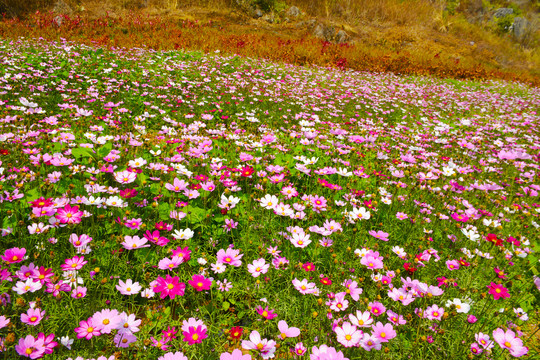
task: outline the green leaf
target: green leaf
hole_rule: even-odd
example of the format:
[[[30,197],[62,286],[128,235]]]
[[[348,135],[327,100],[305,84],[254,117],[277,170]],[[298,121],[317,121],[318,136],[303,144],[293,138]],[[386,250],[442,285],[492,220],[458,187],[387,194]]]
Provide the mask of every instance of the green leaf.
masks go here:
[[[109,154],[112,149],[112,145],[113,146],[111,142],[108,142],[102,146],[98,151],[97,149],[97,155],[101,158],[103,158]]]
[[[222,303],[222,308],[225,312],[226,311],[230,308],[230,303],[226,301]]]
[[[78,160],[79,160],[85,157],[94,158],[94,154],[87,148],[73,148],[71,154]]]

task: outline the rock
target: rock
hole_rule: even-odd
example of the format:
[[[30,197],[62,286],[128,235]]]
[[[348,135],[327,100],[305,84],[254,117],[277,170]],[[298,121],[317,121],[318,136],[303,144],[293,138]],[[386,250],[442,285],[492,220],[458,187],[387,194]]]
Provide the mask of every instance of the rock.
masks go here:
[[[508,15],[514,14],[513,13],[513,9],[511,8],[500,8],[496,10],[493,16],[495,18],[502,18]]]
[[[256,18],[260,18],[264,15],[262,11],[261,10],[257,8],[258,9],[253,9],[252,12],[252,17]]]
[[[334,36],[336,33],[336,31],[334,27],[330,26],[324,29],[324,39],[329,42],[333,40]]]
[[[348,40],[349,42],[350,37],[344,30],[340,30],[336,35],[336,37],[335,41],[338,43],[346,43]]]
[[[528,20],[522,17],[516,17],[514,20],[512,27],[513,35],[517,40],[519,40],[523,39],[530,29],[530,24]]]
[[[306,24],[306,23],[302,21],[297,23],[296,23],[295,27],[297,28],[301,28],[305,26]]]
[[[63,17],[59,15],[58,15],[53,18],[53,22],[59,27],[61,26],[63,21]]]
[[[262,20],[267,21],[269,23],[274,23],[275,19],[274,14],[267,14],[262,17]]]
[[[53,12],[59,14],[65,14],[69,15],[73,13],[73,11],[71,7],[63,1],[62,0],[58,0],[55,4],[53,8]]]
[[[291,7],[290,7],[286,14],[289,16],[293,17],[297,17],[302,14],[298,7],[294,6],[293,6]]]
[[[325,37],[325,29],[323,24],[319,23],[315,26],[315,27],[313,31],[313,35],[318,38],[324,39]]]
[[[311,19],[307,21],[306,22],[307,25],[310,29],[317,25],[317,21],[315,19]]]

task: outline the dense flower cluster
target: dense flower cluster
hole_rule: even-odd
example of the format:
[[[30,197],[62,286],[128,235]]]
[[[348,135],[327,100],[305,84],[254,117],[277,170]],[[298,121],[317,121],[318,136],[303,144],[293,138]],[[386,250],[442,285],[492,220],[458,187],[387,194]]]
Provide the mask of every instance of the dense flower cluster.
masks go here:
[[[538,305],[540,279],[530,274],[539,232],[540,117],[536,112],[540,91],[517,84],[494,83],[472,84],[279,65],[260,60],[135,49],[101,49],[74,44],[18,41],[0,43],[0,200],[2,244],[0,248],[0,349],[7,357],[92,359],[132,358],[169,360],[198,358],[228,360],[291,358],[330,360],[369,357],[378,350],[388,359],[438,357],[447,358],[538,355],[527,340],[534,330],[528,316]]]

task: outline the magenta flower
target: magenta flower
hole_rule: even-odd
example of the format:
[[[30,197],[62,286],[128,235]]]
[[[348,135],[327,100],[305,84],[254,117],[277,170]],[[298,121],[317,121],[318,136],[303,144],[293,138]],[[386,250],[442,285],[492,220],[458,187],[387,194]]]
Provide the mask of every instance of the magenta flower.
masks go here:
[[[27,312],[28,313],[25,313],[21,314],[21,322],[22,322],[28,325],[35,326],[39,324],[43,318],[45,314],[45,311],[41,311],[41,309],[37,308],[33,309],[29,308]]]
[[[78,286],[71,292],[71,297],[74,298],[83,298],[85,297],[87,292],[87,288],[86,287]]]
[[[79,210],[79,206],[75,206],[71,207],[68,203],[64,208],[57,209],[56,217],[60,223],[65,224],[77,224],[81,222],[83,214],[83,212]]]
[[[492,283],[488,286],[489,290],[489,293],[493,295],[494,299],[497,300],[501,298],[507,298],[511,297],[507,289],[501,285],[493,282],[490,282]]]
[[[55,340],[54,342],[55,335],[54,334],[50,334],[46,336],[45,335],[44,333],[40,332],[38,335],[37,339],[39,340],[43,340],[45,349],[45,354],[52,354],[54,350],[55,347],[59,345],[58,344]]]
[[[77,333],[77,338],[82,339],[80,338],[84,338],[89,341],[92,337],[101,335],[100,330],[99,332],[98,327],[93,324],[93,322],[92,318],[87,319],[89,320],[84,321],[84,320],[80,321],[79,326],[73,330]]]
[[[203,339],[207,338],[206,327],[200,326],[196,326],[198,327],[189,327],[188,331],[183,331],[183,337],[184,335],[183,341],[187,342],[190,346],[196,343],[201,343]]]
[[[44,340],[35,338],[31,335],[27,335],[23,340],[23,338],[19,339],[18,345],[15,345],[15,349],[19,355],[33,359],[37,359],[42,357],[45,353]]]
[[[196,274],[192,276],[192,280],[188,281],[189,284],[198,291],[209,290],[211,286],[212,282],[212,280],[208,279],[201,275]]]
[[[160,294],[161,300],[168,296],[173,299],[177,296],[183,296],[185,289],[185,284],[180,282],[178,277],[172,277],[167,274],[165,278],[159,276],[156,280],[157,285],[154,286],[153,291]]]
[[[277,315],[277,314],[273,312],[275,310],[269,310],[268,305],[267,307],[263,309],[262,306],[258,306],[256,309],[257,313],[266,319],[270,320],[278,316]]]
[[[381,322],[377,322],[372,328],[373,336],[377,338],[380,342],[387,342],[392,339],[396,337],[396,333],[393,328],[392,324],[388,323],[383,325]]]
[[[5,251],[3,256],[1,256],[1,259],[6,262],[11,264],[16,263],[22,262],[24,258],[26,253],[26,249],[24,248],[10,248]]]
[[[460,265],[458,261],[456,260],[447,260],[446,263],[447,268],[450,270],[455,270],[459,269]]]
[[[469,217],[463,214],[459,214],[455,213],[451,215],[452,219],[453,219],[458,222],[467,222],[469,219]]]

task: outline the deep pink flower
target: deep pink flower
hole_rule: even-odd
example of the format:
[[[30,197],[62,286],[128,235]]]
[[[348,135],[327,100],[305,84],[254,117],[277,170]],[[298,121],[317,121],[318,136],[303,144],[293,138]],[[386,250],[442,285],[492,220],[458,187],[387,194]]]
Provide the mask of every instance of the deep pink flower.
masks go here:
[[[185,284],[179,281],[179,277],[172,277],[167,274],[165,278],[159,276],[156,281],[157,285],[152,289],[156,293],[160,293],[161,300],[168,296],[173,299],[177,296],[183,296],[185,289]]]
[[[211,286],[212,282],[212,280],[208,279],[201,275],[196,274],[192,276],[192,280],[188,281],[188,283],[198,291],[209,290]]]
[[[11,264],[16,263],[22,262],[26,253],[26,249],[24,248],[10,248],[5,251],[3,256],[0,258],[4,261]]]
[[[188,331],[184,331],[183,334],[184,336],[183,341],[187,342],[190,346],[196,343],[201,343],[203,339],[207,338],[206,328],[201,326],[196,326],[198,327],[189,327]]]
[[[59,221],[60,223],[65,224],[76,224],[80,223],[82,219],[83,213],[84,212],[80,211],[78,206],[73,206],[72,208],[69,204],[64,207],[65,208],[57,209],[56,217]]]
[[[493,282],[490,282],[492,283],[488,286],[489,290],[489,293],[493,295],[494,299],[497,300],[501,298],[507,298],[511,297],[507,289],[501,285]]]

